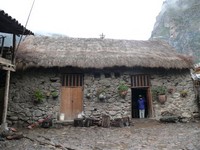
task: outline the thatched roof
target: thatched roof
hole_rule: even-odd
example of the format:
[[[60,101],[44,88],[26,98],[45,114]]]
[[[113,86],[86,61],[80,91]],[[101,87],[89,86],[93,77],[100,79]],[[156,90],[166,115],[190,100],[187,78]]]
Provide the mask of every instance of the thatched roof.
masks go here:
[[[51,37],[43,36],[30,36],[25,39],[22,43],[17,54],[17,63],[18,67],[28,68],[31,67],[61,67],[70,66],[84,68],[101,68],[118,66],[133,67],[168,68],[166,69],[173,68],[181,69],[190,67],[191,63],[187,58],[181,55],[176,53],[169,45],[163,42],[159,41],[143,41],[125,40],[103,39],[98,39],[90,38],[92,39],[80,38],[72,38],[60,36],[49,36]]]

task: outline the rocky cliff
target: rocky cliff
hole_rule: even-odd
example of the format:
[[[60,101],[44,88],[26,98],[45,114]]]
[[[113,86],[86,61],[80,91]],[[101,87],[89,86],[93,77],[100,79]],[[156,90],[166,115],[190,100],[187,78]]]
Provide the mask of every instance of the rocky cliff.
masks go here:
[[[163,4],[162,9],[160,13],[157,17],[156,22],[154,26],[154,28],[152,32],[151,39],[155,39],[156,38],[165,40],[170,43],[173,47],[175,47],[177,51],[183,53],[194,56],[194,58],[196,62],[200,61],[200,0],[165,0]]]

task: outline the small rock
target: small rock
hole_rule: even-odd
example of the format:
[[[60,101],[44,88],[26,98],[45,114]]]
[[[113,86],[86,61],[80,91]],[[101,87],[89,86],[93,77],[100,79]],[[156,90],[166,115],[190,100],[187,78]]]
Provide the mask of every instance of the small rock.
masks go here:
[[[191,115],[189,113],[185,112],[183,114],[182,112],[182,117],[189,118],[191,118]]]
[[[109,114],[112,116],[116,115],[116,111],[109,111]]]
[[[17,121],[18,119],[18,117],[16,116],[11,116],[9,119],[13,121]]]
[[[189,121],[189,119],[187,118],[184,118],[180,119],[180,122],[184,123],[188,123]]]
[[[42,111],[38,110],[37,111],[36,110],[34,114],[37,118],[38,117],[43,115]]]
[[[59,78],[57,77],[54,77],[50,78],[51,83],[52,82],[55,82],[59,80]]]
[[[180,93],[177,93],[177,92],[173,94],[173,98],[179,98],[180,97]]]

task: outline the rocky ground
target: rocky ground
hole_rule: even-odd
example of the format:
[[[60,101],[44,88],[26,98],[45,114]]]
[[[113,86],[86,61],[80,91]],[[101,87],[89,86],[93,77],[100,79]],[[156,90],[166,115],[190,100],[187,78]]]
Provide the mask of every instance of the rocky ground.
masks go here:
[[[154,120],[147,119],[141,119],[139,120],[133,120],[134,124],[128,127],[121,128],[113,127],[109,128],[95,127],[80,127],[66,126],[59,128],[52,128],[48,129],[40,128],[36,128],[31,130],[23,129],[18,132],[23,132],[24,138],[17,140],[10,140],[0,141],[0,149],[5,150],[57,150],[65,149],[68,150],[142,150],[200,150],[200,122],[180,123],[161,123]]]

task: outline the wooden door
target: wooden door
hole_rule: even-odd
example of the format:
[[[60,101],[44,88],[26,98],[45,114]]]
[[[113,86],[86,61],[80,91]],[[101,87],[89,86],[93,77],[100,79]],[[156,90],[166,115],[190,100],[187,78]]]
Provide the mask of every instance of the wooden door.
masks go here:
[[[148,104],[147,102],[148,108],[148,114],[150,118],[153,117],[154,117],[153,114],[153,109],[152,98],[151,94],[152,95],[149,87],[147,90]]]
[[[78,114],[82,112],[83,110],[83,86],[82,88],[83,82],[83,78],[81,75],[67,74],[69,75],[64,75],[64,79],[63,81],[64,83],[62,87],[61,88],[61,100],[60,109],[60,113],[64,113],[65,117],[65,120],[72,120],[75,118],[77,118]]]
[[[77,87],[79,88],[71,88],[72,96],[71,101],[72,99],[72,116],[73,118],[77,118],[79,113],[81,113],[83,110],[83,99],[82,101],[83,97],[83,92],[82,87]]]

